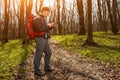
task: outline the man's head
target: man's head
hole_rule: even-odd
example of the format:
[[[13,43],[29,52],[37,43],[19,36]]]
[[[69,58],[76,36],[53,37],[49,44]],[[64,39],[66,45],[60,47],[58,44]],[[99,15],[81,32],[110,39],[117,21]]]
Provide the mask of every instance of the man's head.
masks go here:
[[[44,17],[47,18],[50,12],[50,11],[49,7],[42,7],[41,12]]]

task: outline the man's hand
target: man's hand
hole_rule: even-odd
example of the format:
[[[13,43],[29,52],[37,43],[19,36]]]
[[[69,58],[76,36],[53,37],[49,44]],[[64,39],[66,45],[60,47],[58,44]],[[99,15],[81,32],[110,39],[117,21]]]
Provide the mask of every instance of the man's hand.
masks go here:
[[[50,23],[47,25],[51,28],[54,28],[55,27],[55,23],[53,22],[51,23]]]

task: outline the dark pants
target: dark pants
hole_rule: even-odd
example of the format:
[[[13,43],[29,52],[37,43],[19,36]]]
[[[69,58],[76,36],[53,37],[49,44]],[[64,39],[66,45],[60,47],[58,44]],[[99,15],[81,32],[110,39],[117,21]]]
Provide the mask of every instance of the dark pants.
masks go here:
[[[49,67],[50,59],[51,55],[51,51],[48,41],[48,39],[40,38],[35,38],[36,44],[36,53],[34,59],[34,68],[35,72],[37,70],[39,70],[41,58],[42,58],[43,52],[45,53],[45,57],[44,60],[45,64],[45,68]]]

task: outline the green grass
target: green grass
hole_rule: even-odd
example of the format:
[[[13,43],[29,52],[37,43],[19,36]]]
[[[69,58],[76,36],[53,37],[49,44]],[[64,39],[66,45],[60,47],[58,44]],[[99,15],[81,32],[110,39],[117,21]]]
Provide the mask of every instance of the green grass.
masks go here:
[[[29,44],[22,45],[21,43],[23,43],[19,40],[10,40],[9,42],[5,44],[0,46],[0,78],[6,79],[11,78],[12,78],[13,74],[15,73],[15,69],[19,66],[20,63],[26,59],[26,58],[30,53],[33,48],[33,46]]]
[[[54,39],[63,46],[68,49],[81,54],[84,56],[94,59],[96,59],[102,62],[109,63],[107,62],[111,63],[120,64],[120,34],[116,35],[114,35],[111,33],[95,32],[93,34],[94,42],[95,42],[101,46],[99,47],[97,47],[93,46],[95,47],[87,46],[82,46],[86,39],[87,35],[83,36],[79,36],[74,34],[75,35],[65,35],[59,36],[57,35],[53,36]]]

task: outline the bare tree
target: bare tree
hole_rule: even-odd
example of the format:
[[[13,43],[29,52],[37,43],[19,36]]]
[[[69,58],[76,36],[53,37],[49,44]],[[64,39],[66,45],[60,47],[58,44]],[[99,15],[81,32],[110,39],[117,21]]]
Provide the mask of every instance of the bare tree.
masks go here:
[[[24,11],[25,11],[24,8],[25,4],[25,0],[21,0],[20,3],[20,7],[19,12],[20,10],[19,15],[19,38],[23,38],[24,32],[25,34],[24,30],[25,26],[24,25],[24,14],[25,16]]]
[[[62,16],[61,14],[62,18],[61,20],[63,21],[61,21],[62,29],[62,33],[65,34],[66,34],[66,28],[65,30],[66,26],[66,5],[65,7],[66,1],[64,0],[62,0]]]
[[[113,5],[112,6],[113,9],[111,9],[111,1],[110,0],[106,0],[107,4],[108,10],[109,15],[112,28],[112,30],[113,34],[117,34],[118,32],[118,30],[116,20],[117,16],[116,18],[117,15],[116,14],[116,8],[115,3],[116,5],[115,0],[112,0]]]
[[[3,31],[2,33],[3,30],[2,29],[3,24],[3,20],[2,16],[3,14],[2,13],[3,5],[1,5],[0,4],[0,41],[2,38]],[[0,3],[2,4],[3,2],[3,0],[0,0]]]
[[[107,22],[108,24],[107,17],[108,17],[107,12],[106,1],[104,0],[102,0],[102,6],[103,12],[102,10],[103,14],[102,18],[103,20],[102,19],[103,28],[102,26],[103,29],[102,30],[106,32],[108,31],[108,29]]]
[[[56,18],[57,14],[57,7],[56,0],[54,0],[53,5],[52,7],[51,5],[51,13],[50,18],[50,22],[55,22],[57,25],[57,16]],[[57,26],[53,29],[52,29],[51,33],[54,34],[58,34],[58,26],[56,25]],[[50,3],[50,0],[49,1]],[[54,8],[53,9],[53,7],[54,7]]]
[[[84,35],[86,33],[84,23],[84,13],[83,4],[83,0],[77,0],[77,4],[79,17],[79,21],[80,29],[78,34],[80,35]]]
[[[31,13],[33,5],[33,0],[27,0],[25,1],[26,5],[25,3],[26,9],[26,16],[27,16]]]
[[[2,42],[5,43],[9,42],[8,41],[8,32],[9,20],[9,10],[10,4],[10,0],[4,0],[4,17],[5,15],[4,20],[4,27],[3,34],[3,38]]]
[[[59,34],[62,34],[62,27],[60,21],[60,15],[61,17],[60,12],[60,0],[56,0],[57,2],[57,18],[58,28]]]
[[[35,3],[36,7],[36,12],[39,13],[40,12],[43,5],[44,0],[36,0],[36,5]],[[39,6],[38,4],[39,2]]]
[[[101,4],[101,0],[97,0],[98,6],[98,18],[99,24],[98,22],[99,25],[98,26],[100,31],[103,31],[103,27],[102,29],[103,25],[103,21],[102,17]]]
[[[31,14],[32,9],[33,5],[33,0],[25,0],[25,4],[24,2],[26,10],[26,11],[25,15],[26,13],[26,17],[30,14]],[[29,42],[29,39],[27,35],[27,31],[26,28],[23,28],[24,33],[23,36],[23,40],[22,44],[25,44]],[[25,19],[24,23],[27,24],[25,23],[26,21]]]
[[[88,35],[86,40],[84,44],[82,45],[87,45],[91,46],[95,45],[95,44],[93,40],[93,33],[92,20],[92,0],[87,0],[87,18],[88,22],[87,23],[88,31]]]
[[[14,29],[14,33],[13,31],[14,38],[19,38],[19,16],[20,10],[19,12],[20,4],[18,0],[13,0],[13,9],[12,7],[13,11],[14,14],[12,15],[14,15],[13,18],[12,17],[14,24],[13,22]],[[16,5],[16,6],[15,7],[15,5]]]

